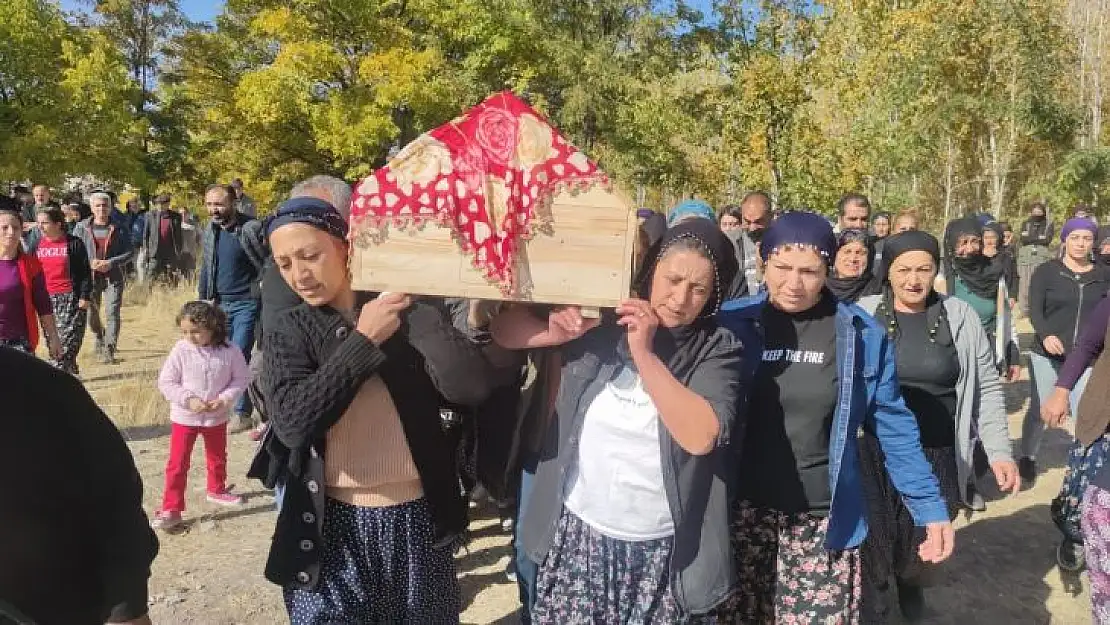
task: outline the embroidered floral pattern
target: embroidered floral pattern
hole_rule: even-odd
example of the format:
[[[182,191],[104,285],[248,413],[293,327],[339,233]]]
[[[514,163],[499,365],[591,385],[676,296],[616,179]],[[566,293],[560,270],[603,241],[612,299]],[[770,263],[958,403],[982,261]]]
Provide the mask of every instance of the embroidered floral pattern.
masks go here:
[[[597,184],[609,185],[607,177],[586,156],[557,133],[540,115],[509,92],[494,95],[462,116],[419,137],[387,165],[359,183],[352,201],[351,236],[354,241],[382,239],[391,227],[420,227],[430,221],[452,229],[461,247],[488,280],[498,284],[506,294],[512,294],[519,286],[514,283],[514,266],[520,243],[551,224],[550,202],[562,190],[587,190]]]
[[[563,510],[554,543],[539,571],[536,586],[537,600],[532,612],[532,623],[539,625],[590,625],[596,623],[661,624],[680,623],[678,607],[670,590],[670,557],[673,542],[671,538],[631,542],[619,540],[602,535],[569,511]]]

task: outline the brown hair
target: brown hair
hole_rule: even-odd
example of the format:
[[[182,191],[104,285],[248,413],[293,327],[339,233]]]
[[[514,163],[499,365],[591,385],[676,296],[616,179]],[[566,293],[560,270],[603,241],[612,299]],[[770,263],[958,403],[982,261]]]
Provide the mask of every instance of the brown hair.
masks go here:
[[[217,306],[201,300],[186,302],[177,316],[175,323],[179,326],[184,319],[208,330],[211,334],[211,345],[228,347],[228,327],[227,317],[223,310]]]

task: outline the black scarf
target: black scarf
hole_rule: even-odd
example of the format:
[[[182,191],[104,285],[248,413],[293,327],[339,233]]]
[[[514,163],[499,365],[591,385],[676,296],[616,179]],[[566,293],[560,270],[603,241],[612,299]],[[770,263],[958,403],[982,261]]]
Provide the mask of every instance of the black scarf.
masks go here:
[[[873,266],[875,254],[874,240],[866,231],[858,229],[851,229],[841,232],[838,238],[838,249],[842,249],[847,245],[853,242],[862,242],[867,250],[867,264],[860,276],[852,278],[842,278],[835,275],[835,270],[830,273],[826,280],[826,286],[838,300],[853,303],[858,301],[861,297],[878,294],[880,290],[880,284],[876,279],[873,272]]]
[[[972,216],[952,221],[946,230],[945,239],[946,277],[949,283],[949,293],[954,292],[955,279],[959,279],[973,294],[986,299],[993,300],[997,297],[999,281],[1002,276],[1002,269],[981,253],[966,257],[956,257],[955,250],[960,236],[973,235],[982,239],[983,229],[978,220]]]
[[[890,337],[896,340],[900,337],[894,305],[894,296],[889,281],[889,270],[894,260],[904,253],[914,251],[923,251],[928,253],[937,264],[940,257],[940,246],[934,236],[922,231],[909,231],[889,236],[885,247],[882,265],[880,269],[882,298],[873,317],[886,329]],[[930,283],[929,294],[926,299],[926,323],[931,339],[942,345],[951,345],[953,340],[942,298],[933,290]]]
[[[671,246],[681,241],[692,240],[709,256],[715,275],[713,289],[700,315],[692,324],[676,328],[657,327],[654,337],[654,351],[666,364],[669,370],[676,378],[683,379],[703,357],[706,345],[717,327],[715,316],[725,299],[725,293],[739,272],[739,268],[733,245],[713,222],[703,219],[691,219],[679,223],[667,230],[661,239],[650,248],[634,284],[637,295],[646,300],[650,298],[650,289],[656,266]],[[626,336],[622,338],[617,351],[627,362],[631,362]]]

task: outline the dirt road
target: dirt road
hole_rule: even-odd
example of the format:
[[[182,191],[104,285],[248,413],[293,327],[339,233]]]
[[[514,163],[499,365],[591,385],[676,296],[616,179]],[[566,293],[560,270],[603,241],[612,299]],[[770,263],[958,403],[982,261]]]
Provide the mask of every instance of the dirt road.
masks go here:
[[[1058,536],[1048,517],[1048,505],[1060,486],[1067,436],[1061,432],[1047,435],[1041,461],[1043,472],[1035,487],[1010,498],[990,500],[988,512],[958,522],[957,549],[941,584],[927,593],[930,624],[1080,625],[1090,622],[1086,580],[1063,580],[1054,565],[1054,551]],[[203,457],[195,451],[186,516],[192,522],[182,534],[163,537],[151,584],[151,614],[157,624],[206,625],[254,624],[265,625],[286,622],[279,590],[264,580],[261,573],[274,523],[273,497],[242,477],[255,446],[242,434],[233,436],[229,448],[229,471],[249,500],[241,509],[216,508],[203,500]],[[99,367],[83,357],[83,379],[106,411],[124,427],[146,485],[147,509],[154,511],[159,503],[168,444],[165,425],[144,425],[164,420],[165,409],[152,384],[162,360],[176,337],[171,319],[180,298],[168,298],[125,308],[119,365]],[[516,588],[503,574],[509,555],[508,541],[491,510],[473,524],[475,541],[457,558],[465,606],[463,623],[516,623]],[[1029,383],[1023,381],[1007,386],[1012,436],[1018,437]]]

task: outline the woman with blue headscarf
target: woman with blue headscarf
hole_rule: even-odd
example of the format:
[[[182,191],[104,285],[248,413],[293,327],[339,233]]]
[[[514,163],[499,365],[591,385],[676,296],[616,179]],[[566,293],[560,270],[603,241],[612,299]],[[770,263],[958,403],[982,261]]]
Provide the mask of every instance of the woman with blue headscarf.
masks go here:
[[[449,312],[438,303],[398,293],[364,294],[354,292],[348,267],[347,223],[331,203],[303,196],[286,201],[267,225],[268,241],[281,276],[304,302],[277,316],[263,337],[267,363],[261,383],[271,428],[249,473],[269,487],[285,486],[265,573],[268,579],[282,586],[290,621],[295,625],[330,623],[457,623],[461,602],[452,550],[466,528],[466,504],[461,495],[453,448],[440,419],[441,400],[476,406],[490,393],[494,373],[479,348],[453,329]]]
[[[681,202],[671,209],[667,217],[667,225],[670,227],[688,219],[697,218],[706,219],[716,223],[716,216],[712,208],[706,202],[696,199],[689,199]]]
[[[860,619],[861,584],[859,547],[867,533],[866,510],[861,482],[857,430],[873,431],[885,453],[886,466],[917,525],[926,527],[926,537],[918,551],[925,562],[941,562],[952,553],[954,534],[938,484],[924,456],[915,418],[903,402],[894,369],[894,349],[883,328],[858,306],[838,301],[825,286],[829,265],[836,254],[836,241],[828,221],[813,213],[794,212],[782,216],[767,229],[760,251],[765,264],[765,293],[723,306],[719,322],[737,334],[751,357],[744,360],[753,379],[747,409],[761,418],[748,421],[736,476],[738,496],[733,519],[733,550],[740,586],[722,617],[726,623],[822,622],[853,623]]]

